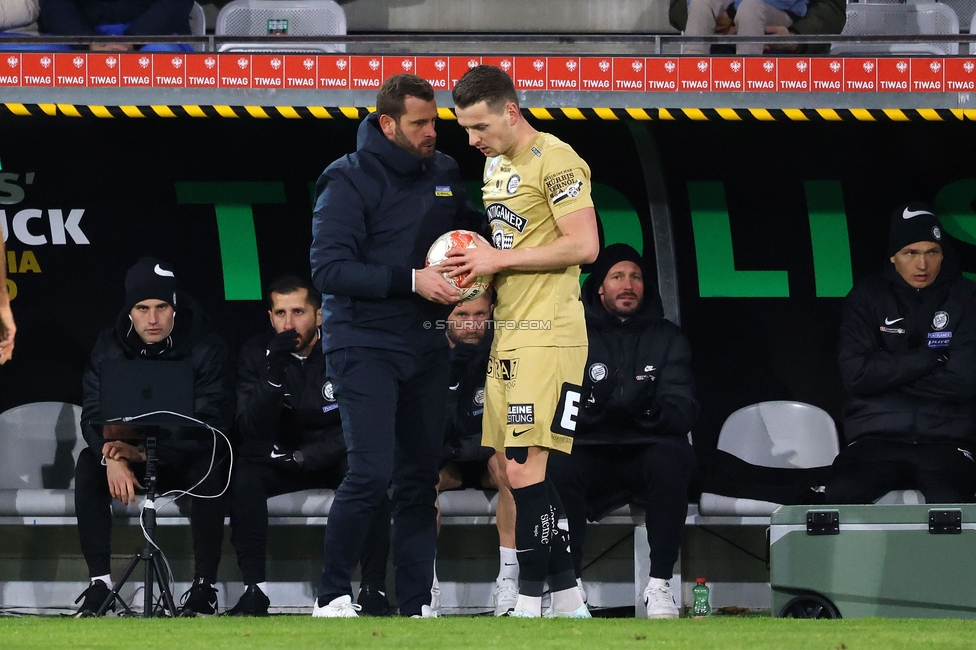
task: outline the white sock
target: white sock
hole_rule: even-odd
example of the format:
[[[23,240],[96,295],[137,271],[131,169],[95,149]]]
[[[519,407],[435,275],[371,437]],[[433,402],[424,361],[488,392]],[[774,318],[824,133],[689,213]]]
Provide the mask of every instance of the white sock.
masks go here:
[[[254,585],[265,595],[267,595],[267,582],[261,582]]]
[[[518,581],[519,575],[519,567],[516,549],[505,547],[499,547],[500,565],[497,580],[509,579]]]
[[[541,617],[541,597],[531,597],[520,594],[514,609],[517,611],[524,611],[533,615],[536,617]]]
[[[584,605],[582,590],[577,586],[575,586],[564,590],[552,592],[552,605],[554,611],[564,613],[570,613],[575,611]]]
[[[91,577],[91,584],[98,580],[102,581],[105,585],[111,589],[113,583],[112,583],[110,574],[99,576],[95,576]]]

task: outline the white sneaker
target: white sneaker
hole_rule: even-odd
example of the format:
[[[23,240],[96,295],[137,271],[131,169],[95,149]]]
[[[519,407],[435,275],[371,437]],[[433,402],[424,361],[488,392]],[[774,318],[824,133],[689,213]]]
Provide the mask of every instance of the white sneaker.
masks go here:
[[[556,611],[554,608],[547,611],[545,615],[546,618],[565,618],[588,619],[592,617],[585,603],[576,610],[572,612],[564,612]]]
[[[492,591],[492,599],[494,606],[494,616],[499,617],[507,615],[514,610],[519,594],[517,582],[513,579],[509,578],[503,578],[496,581],[495,585]]]
[[[358,617],[358,611],[362,608],[357,604],[353,604],[350,595],[344,595],[336,598],[324,606],[319,606],[319,601],[317,597],[313,602],[313,609],[312,616],[322,618],[349,618]]]
[[[428,605],[422,605],[422,614],[415,614],[410,617],[414,619],[429,618],[439,618],[439,612],[433,609]]]
[[[430,609],[434,612],[435,616],[439,616],[441,603],[441,591],[436,574],[433,579],[431,590],[431,596]]]
[[[658,579],[651,577],[644,592],[644,601],[647,611],[647,618],[662,619],[679,618],[679,612],[672,589],[668,581],[663,579]]]

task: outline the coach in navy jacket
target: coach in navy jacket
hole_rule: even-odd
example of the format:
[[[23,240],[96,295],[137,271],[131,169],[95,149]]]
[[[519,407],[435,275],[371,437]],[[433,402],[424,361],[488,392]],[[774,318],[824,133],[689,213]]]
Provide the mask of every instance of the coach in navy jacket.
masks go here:
[[[311,253],[313,284],[323,295],[323,351],[339,404],[348,451],[349,472],[337,491],[326,533],[324,570],[313,614],[318,617],[354,617],[350,580],[369,526],[372,511],[393,481],[394,521],[393,547],[398,601],[401,615],[428,615],[436,538],[435,490],[450,367],[444,323],[460,293],[433,268],[424,269],[427,250],[437,237],[451,229],[477,227],[484,219],[468,203],[455,160],[434,150],[437,110],[431,85],[415,75],[396,75],[385,82],[377,98],[377,111],[360,125],[357,151],[330,164],[318,181]]]
[[[839,361],[841,375],[848,397],[844,412],[844,430],[849,445],[834,459],[832,480],[827,483],[825,497],[828,503],[869,503],[896,489],[919,489],[929,503],[972,501],[976,485],[974,406],[976,402],[976,284],[962,276],[956,255],[935,215],[925,204],[911,203],[895,210],[891,218],[889,261],[882,273],[860,280],[849,293],[840,330]]]

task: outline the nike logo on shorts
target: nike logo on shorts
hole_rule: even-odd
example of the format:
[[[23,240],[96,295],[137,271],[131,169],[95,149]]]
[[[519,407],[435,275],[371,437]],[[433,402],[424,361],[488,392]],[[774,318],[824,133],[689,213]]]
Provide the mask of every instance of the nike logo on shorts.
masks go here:
[[[532,427],[529,428],[522,431],[514,431],[513,433],[513,437],[518,437],[532,430]]]

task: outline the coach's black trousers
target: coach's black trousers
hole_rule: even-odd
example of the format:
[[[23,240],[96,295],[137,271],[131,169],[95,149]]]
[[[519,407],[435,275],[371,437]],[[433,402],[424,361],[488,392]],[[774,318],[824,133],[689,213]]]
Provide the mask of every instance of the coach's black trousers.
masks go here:
[[[327,374],[332,380],[340,410],[347,449],[348,472],[337,490],[325,535],[324,563],[319,595],[322,601],[351,593],[351,578],[373,519],[373,512],[393,483],[393,531],[392,542],[397,600],[401,615],[421,614],[423,604],[429,604],[436,542],[436,489],[440,451],[443,440],[450,366],[447,348],[422,355],[367,348],[347,348],[327,354]]]
[[[310,489],[334,489],[339,486],[346,471],[344,462],[313,472],[287,472],[264,463],[254,462],[249,458],[239,458],[235,464],[232,479],[231,504],[231,542],[235,549],[245,585],[252,585],[266,581],[266,564],[269,515],[267,501],[269,497]],[[390,543],[390,500],[384,497],[376,509],[361,555],[362,584],[370,584],[382,591],[385,589],[386,569]]]
[[[575,445],[571,455],[552,453],[549,458],[548,474],[555,485],[565,508],[570,530],[570,545],[577,577],[581,577],[583,550],[587,518],[596,519],[611,508],[630,502],[646,508],[646,528],[650,547],[651,577],[669,579],[678,556],[688,504],[688,488],[695,472],[695,457],[691,446],[684,437],[663,439],[652,444],[630,445]]]

